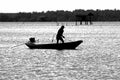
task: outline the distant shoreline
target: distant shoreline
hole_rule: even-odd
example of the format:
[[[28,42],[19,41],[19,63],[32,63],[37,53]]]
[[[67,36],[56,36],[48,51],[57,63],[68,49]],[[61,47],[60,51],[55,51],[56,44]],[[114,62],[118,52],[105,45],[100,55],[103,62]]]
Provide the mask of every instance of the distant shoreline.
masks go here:
[[[36,12],[28,13],[24,12],[14,13],[0,13],[0,22],[59,22],[63,21],[61,22],[65,21],[63,22],[79,21],[83,20],[83,21],[87,20],[86,21],[92,20],[90,21],[120,21],[120,10],[115,10],[117,9],[113,10],[87,10],[77,9],[79,10],[70,11],[66,11],[62,10],[58,11],[54,11],[40,12]]]
[[[53,23],[57,23],[58,22],[52,21],[47,21],[43,22],[37,21],[0,21],[2,24],[2,22],[6,23],[10,23],[14,22],[12,23],[16,22],[17,23],[18,22],[23,23],[21,22],[26,23],[30,23],[28,22],[33,23],[51,23],[49,22]],[[93,23],[96,22],[120,22],[120,21],[93,21]],[[74,22],[76,21],[59,21],[58,23],[60,23],[65,22],[63,23],[67,22],[65,23]],[[79,21],[78,20],[78,22],[79,22]],[[84,24],[84,21],[83,22]]]

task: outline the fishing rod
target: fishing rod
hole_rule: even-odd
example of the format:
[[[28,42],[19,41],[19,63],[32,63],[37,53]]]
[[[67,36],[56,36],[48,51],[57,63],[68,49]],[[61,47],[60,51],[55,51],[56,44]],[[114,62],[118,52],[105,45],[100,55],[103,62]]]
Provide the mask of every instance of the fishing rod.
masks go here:
[[[14,48],[25,44],[26,43],[21,43],[23,44],[16,45],[12,47],[9,48]]]
[[[52,38],[52,43],[54,41],[55,33]]]
[[[26,43],[24,43],[10,47],[6,50],[4,51],[10,51],[15,48],[24,44]]]
[[[13,48],[23,45],[25,45],[25,43],[21,43],[21,44],[16,45],[12,47],[9,48]],[[38,39],[36,40],[35,41],[35,42],[39,42],[39,39]]]

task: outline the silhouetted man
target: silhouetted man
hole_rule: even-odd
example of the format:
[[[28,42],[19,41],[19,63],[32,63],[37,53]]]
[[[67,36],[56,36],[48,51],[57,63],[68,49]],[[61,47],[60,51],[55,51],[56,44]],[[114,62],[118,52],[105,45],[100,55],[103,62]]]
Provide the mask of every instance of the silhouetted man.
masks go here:
[[[56,37],[57,43],[58,45],[60,39],[61,40],[63,44],[64,42],[63,38],[65,38],[63,35],[64,30],[64,26],[60,26],[62,27],[58,30]]]

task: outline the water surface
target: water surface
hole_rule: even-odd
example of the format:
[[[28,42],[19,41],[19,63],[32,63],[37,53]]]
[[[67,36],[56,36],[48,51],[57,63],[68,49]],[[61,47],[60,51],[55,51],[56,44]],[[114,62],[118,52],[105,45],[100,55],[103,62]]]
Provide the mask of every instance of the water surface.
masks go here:
[[[75,26],[73,22],[69,23],[70,22],[64,23],[66,22],[60,23],[59,27],[55,22],[48,22],[44,23],[36,22],[31,23],[31,22],[1,22],[0,25],[0,79],[3,80],[119,80],[120,78],[120,23],[118,22],[96,22],[95,21],[93,25],[87,25]],[[82,44],[78,46],[76,50],[58,50],[40,49],[36,49],[32,50],[23,44],[27,42],[30,37],[34,37],[39,40],[40,43],[52,43],[52,39],[54,43],[56,43],[55,36],[56,33],[62,24],[66,25],[65,26],[65,30],[64,34],[66,38],[65,37],[65,42],[71,41],[82,40],[84,40]]]

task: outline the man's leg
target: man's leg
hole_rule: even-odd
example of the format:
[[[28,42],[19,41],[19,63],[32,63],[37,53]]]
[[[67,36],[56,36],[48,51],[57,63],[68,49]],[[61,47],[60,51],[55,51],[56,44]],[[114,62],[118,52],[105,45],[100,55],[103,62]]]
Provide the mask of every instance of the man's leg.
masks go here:
[[[59,39],[62,41],[63,44],[64,42],[63,38]]]
[[[59,41],[57,38],[57,43],[58,45]]]

